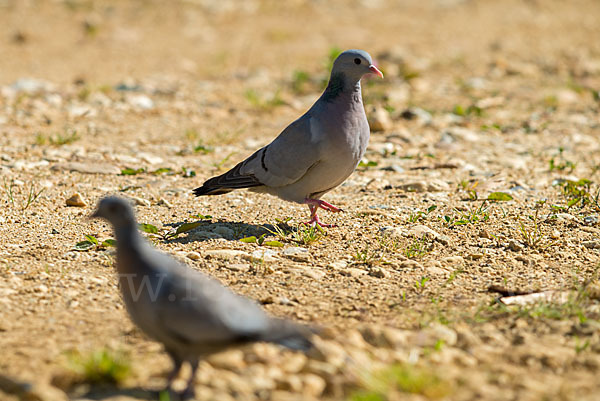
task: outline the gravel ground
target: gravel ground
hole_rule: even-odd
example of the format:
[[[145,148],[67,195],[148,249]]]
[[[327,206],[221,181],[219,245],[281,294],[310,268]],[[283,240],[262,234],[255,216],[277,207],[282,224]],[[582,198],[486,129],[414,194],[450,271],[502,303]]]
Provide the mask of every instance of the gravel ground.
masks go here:
[[[0,400],[156,399],[171,365],[159,346],[145,338],[128,319],[117,291],[112,247],[78,243],[90,236],[101,241],[113,237],[109,225],[87,219],[98,199],[109,193],[132,197],[140,221],[154,226],[157,232],[145,234],[154,245],[261,303],[271,314],[325,327],[314,351],[305,356],[262,343],[216,355],[201,363],[196,388],[199,400],[597,400],[600,389],[600,284],[598,280],[600,128],[600,4],[596,1],[373,1],[178,1],[18,1],[0,0],[0,175],[3,185],[0,201]],[[194,198],[191,190],[268,142],[315,101],[328,74],[328,59],[337,49],[362,48],[373,54],[386,80],[365,80],[362,92],[373,132],[364,162],[344,184],[324,197],[346,212],[320,215],[324,222],[338,225],[322,233],[303,228],[309,208],[243,190],[218,197]],[[74,371],[74,356],[101,351],[124,358],[131,368],[119,384],[90,384],[90,376]],[[184,222],[195,223],[193,230],[173,234]],[[247,239],[264,235],[262,246]]]

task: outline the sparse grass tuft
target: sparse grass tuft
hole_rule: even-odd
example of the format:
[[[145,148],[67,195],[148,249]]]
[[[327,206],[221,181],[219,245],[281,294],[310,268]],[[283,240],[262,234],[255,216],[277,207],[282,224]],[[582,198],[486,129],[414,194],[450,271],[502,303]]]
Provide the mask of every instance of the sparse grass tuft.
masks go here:
[[[367,375],[363,384],[364,388],[353,393],[349,398],[350,401],[386,401],[392,399],[400,399],[400,393],[418,394],[429,399],[441,399],[449,395],[452,391],[452,387],[450,383],[439,376],[430,369],[402,363],[392,365],[382,370]]]
[[[475,224],[481,222],[487,222],[489,219],[489,204],[488,206],[485,201],[478,207],[473,207],[466,211],[462,211],[456,208],[453,209],[454,214],[450,215],[445,215],[440,219],[445,223],[447,227],[452,228],[462,225],[471,224]]]
[[[39,132],[36,134],[35,141],[35,145],[42,146],[48,144],[54,146],[60,146],[70,144],[75,142],[82,138],[80,136],[75,130],[71,130],[64,133],[57,133],[46,135]]]
[[[381,258],[374,252],[370,250],[368,244],[362,249],[357,249],[356,252],[353,256],[355,263],[361,264],[365,264],[369,266],[375,265],[381,261]]]
[[[46,188],[37,189],[32,180],[29,184],[29,188],[21,204],[20,208],[23,212],[30,207],[33,203],[37,201],[40,196],[45,189]],[[15,188],[16,186],[14,180],[10,180],[12,181],[8,184],[4,181],[4,189],[7,196],[9,202],[13,208],[16,207]]]
[[[433,247],[434,239],[426,235],[419,237],[413,236],[412,242],[405,248],[403,253],[407,258],[412,259],[417,259],[422,257],[428,253]]]
[[[69,366],[74,373],[79,376],[80,381],[88,384],[101,385],[105,384],[116,385],[122,383],[130,374],[131,370],[130,363],[123,353],[110,350],[106,348],[103,348],[84,355],[78,351],[74,351],[68,354]]]
[[[250,104],[255,108],[267,111],[272,109],[285,103],[281,97],[281,93],[278,89],[270,98],[264,98],[260,96],[256,90],[252,89],[248,89],[244,94],[245,97]]]
[[[322,239],[326,234],[325,230],[319,226],[309,226],[305,224],[300,224],[295,227],[291,227],[286,224],[292,219],[290,217],[282,220],[277,219],[277,224],[274,224],[272,228],[264,226],[262,227],[271,234],[276,236],[280,241],[291,242],[301,245],[308,246]]]
[[[572,173],[575,169],[578,164],[569,160],[565,159],[564,154],[563,156],[564,148],[559,146],[559,153],[557,157],[558,158],[552,157],[549,162],[549,172],[555,171],[559,171],[568,173]]]
[[[414,223],[427,219],[427,218],[430,214],[431,213],[437,209],[437,205],[432,205],[426,209],[426,211],[417,210],[415,213],[411,213],[409,216],[408,220],[410,223]]]
[[[535,211],[534,215],[528,215],[526,219],[520,219],[519,226],[519,231],[522,242],[528,247],[534,249],[541,249],[546,248],[555,244],[555,242],[548,239],[543,233],[541,229],[541,221],[538,214],[545,204],[545,200],[541,201],[537,201],[535,205]]]
[[[297,243],[303,245],[309,245],[318,241],[324,237],[325,233],[324,229],[319,226],[309,226],[304,224],[300,224],[296,230],[292,232],[292,240]]]
[[[303,94],[307,93],[307,87],[310,82],[310,75],[306,71],[298,70],[293,73],[291,86],[294,93],[299,94]]]

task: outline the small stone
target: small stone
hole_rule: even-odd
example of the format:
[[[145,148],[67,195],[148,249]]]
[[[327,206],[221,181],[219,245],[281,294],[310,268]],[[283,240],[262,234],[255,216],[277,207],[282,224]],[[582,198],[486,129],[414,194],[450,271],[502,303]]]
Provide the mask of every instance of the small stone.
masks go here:
[[[70,197],[70,198],[66,199],[66,204],[67,206],[76,207],[85,207],[88,205],[87,204],[83,198],[79,193],[75,193],[75,194]]]
[[[145,162],[153,165],[163,163],[163,159],[160,157],[152,154],[146,153],[139,153],[137,156],[141,158]]]
[[[588,241],[583,241],[582,244],[585,247],[589,249],[600,249],[600,240],[590,240]]]
[[[400,189],[409,192],[441,192],[449,190],[449,186],[444,180],[433,179],[428,181],[416,181],[403,184],[397,187]]]
[[[187,258],[193,260],[200,260],[201,258],[200,254],[198,252],[190,251],[192,252],[188,252],[186,255]]]
[[[302,276],[303,274],[304,276],[312,279],[318,281],[324,278],[326,274],[322,271],[314,268],[305,268],[301,269]]]
[[[381,332],[381,339],[386,347],[393,348],[398,348],[406,346],[409,338],[411,334],[411,331],[405,330],[389,327],[385,327]]]
[[[484,229],[482,229],[481,231],[480,229],[479,236],[481,238],[490,239],[492,238],[490,234]]]
[[[576,221],[577,219],[577,217],[567,213],[558,213],[555,215],[558,221]]]
[[[464,265],[464,259],[462,256],[454,255],[456,256],[451,256],[443,258],[442,261],[444,263],[453,266]]]
[[[459,140],[467,142],[475,142],[479,141],[479,135],[475,132],[466,128],[460,127],[450,127],[445,131],[443,135],[447,135],[455,141]]]
[[[34,288],[34,292],[43,293],[47,293],[49,290],[47,286],[43,284],[39,285]]]
[[[87,117],[93,117],[97,115],[97,111],[94,109],[86,105],[80,105],[72,104],[67,107],[67,111],[68,115],[72,118]]]
[[[399,265],[400,270],[401,269],[413,269],[424,270],[424,268],[419,262],[412,260],[405,260],[407,261],[402,261]]]
[[[272,400],[281,399],[287,401],[293,401],[300,400],[302,396],[295,398],[290,398],[289,392],[298,393],[302,392],[303,385],[302,380],[299,376],[295,375],[285,375],[282,380],[277,381],[277,389],[270,395]],[[283,394],[278,394],[277,390],[284,390],[286,391],[285,395]]]
[[[232,370],[241,369],[245,367],[246,365],[244,357],[244,351],[237,349],[232,349],[216,354],[214,354],[207,359],[210,365],[218,369],[223,369]]]
[[[318,360],[313,359],[309,359],[309,360],[303,370],[305,372],[309,373],[313,373],[319,376],[329,378],[333,378],[338,371],[337,367],[329,363]]]
[[[250,269],[250,265],[248,264],[236,263],[234,264],[225,264],[224,267],[230,270],[235,271],[247,271]]]
[[[310,253],[309,253],[308,249],[301,247],[287,247],[282,250],[282,255],[288,258],[298,261],[304,262],[309,261],[310,257]]]
[[[306,355],[302,353],[291,353],[279,364],[282,370],[287,373],[298,373],[303,369],[306,364],[308,359]]]
[[[145,95],[135,95],[127,98],[127,101],[130,105],[139,109],[145,110],[149,110],[154,108],[154,103],[152,99]]]
[[[133,196],[129,198],[134,202],[135,205],[139,206],[143,206],[147,207],[151,206],[151,202],[145,199],[139,197],[135,197]]]
[[[523,246],[515,240],[511,239],[508,244],[507,248],[512,251],[517,252],[519,252],[523,250]]]
[[[327,267],[336,270],[341,270],[346,268],[347,266],[347,262],[343,261],[336,261],[328,264]]]
[[[376,268],[372,268],[369,272],[369,275],[378,278],[385,278],[389,277],[389,272],[386,270],[380,267],[374,267]]]
[[[215,250],[210,250],[203,252],[207,258],[211,258],[227,260],[231,260],[237,257],[247,258],[250,255],[246,252],[238,250],[222,249]]]
[[[316,397],[320,397],[325,389],[327,384],[325,380],[321,377],[317,375],[311,373],[307,373],[302,375],[303,391],[304,394],[309,396]]]
[[[431,274],[434,275],[444,275],[448,273],[447,271],[442,268],[442,264],[438,261],[432,260],[434,261],[430,261],[424,265],[426,271]]]
[[[368,273],[366,272],[368,271],[357,268],[345,268],[347,269],[342,269],[340,270],[340,274],[351,277],[359,277]]]
[[[100,163],[92,163],[70,162],[65,163],[58,163],[52,166],[50,170],[57,171],[75,171],[88,174],[110,174],[117,175],[121,173],[121,170],[117,167],[112,165]]]
[[[449,238],[445,235],[439,233],[424,225],[417,225],[413,227],[407,232],[408,236],[413,236],[419,238],[426,236],[428,236],[434,239],[444,245],[447,245],[449,242]]]
[[[386,110],[380,107],[371,107],[368,113],[368,121],[370,128],[372,132],[385,131],[391,128],[392,124],[389,114]]]
[[[412,341],[421,346],[435,346],[438,341],[443,341],[444,345],[451,346],[456,345],[458,336],[456,332],[450,328],[441,324],[434,324],[429,327],[413,334]]]
[[[468,258],[472,260],[478,260],[483,258],[484,256],[484,254],[480,253],[472,253],[468,255]]]
[[[559,230],[555,229],[551,232],[550,236],[552,240],[553,239],[556,240],[561,238],[561,234]]]
[[[596,280],[596,281],[591,282],[588,286],[587,285],[586,292],[591,299],[600,300],[600,282]]]
[[[345,340],[344,343],[352,346],[358,348],[363,349],[368,347],[368,344],[364,339],[362,335],[359,331],[354,329],[355,330],[349,330],[345,332],[344,336]]]
[[[334,341],[328,340],[324,340],[318,337],[314,338],[314,349],[310,352],[312,352],[311,358],[326,362],[336,367],[340,367],[344,365],[346,361],[347,355],[343,347],[338,343]]]
[[[162,206],[166,206],[168,208],[172,208],[172,207],[171,203],[166,200],[167,199],[161,198],[160,198],[157,203],[157,205]]]
[[[47,91],[51,89],[52,85],[46,81],[39,80],[28,78],[20,78],[11,85],[11,88],[18,92],[24,92],[30,94]]]
[[[522,255],[518,255],[514,258],[518,261],[520,261],[524,263],[524,265],[527,265],[535,263],[530,259]]]
[[[254,251],[249,255],[243,257],[252,262],[273,262],[277,260],[278,253],[272,250],[268,249],[259,249]]]

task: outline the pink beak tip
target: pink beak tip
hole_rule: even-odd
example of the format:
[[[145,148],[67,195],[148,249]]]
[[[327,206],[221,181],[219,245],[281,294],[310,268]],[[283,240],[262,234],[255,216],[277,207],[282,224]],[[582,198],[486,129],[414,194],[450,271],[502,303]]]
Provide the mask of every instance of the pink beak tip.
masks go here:
[[[378,76],[383,79],[384,77],[383,73],[376,67],[374,65],[370,65],[369,68],[370,72]]]

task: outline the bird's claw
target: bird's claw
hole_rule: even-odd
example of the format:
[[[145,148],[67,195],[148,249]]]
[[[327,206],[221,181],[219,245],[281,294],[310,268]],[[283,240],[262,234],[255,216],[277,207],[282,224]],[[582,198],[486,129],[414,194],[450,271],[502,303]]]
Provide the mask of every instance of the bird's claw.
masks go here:
[[[338,226],[334,224],[323,224],[315,214],[308,222],[303,223],[303,224],[311,227],[328,228],[333,228]]]

